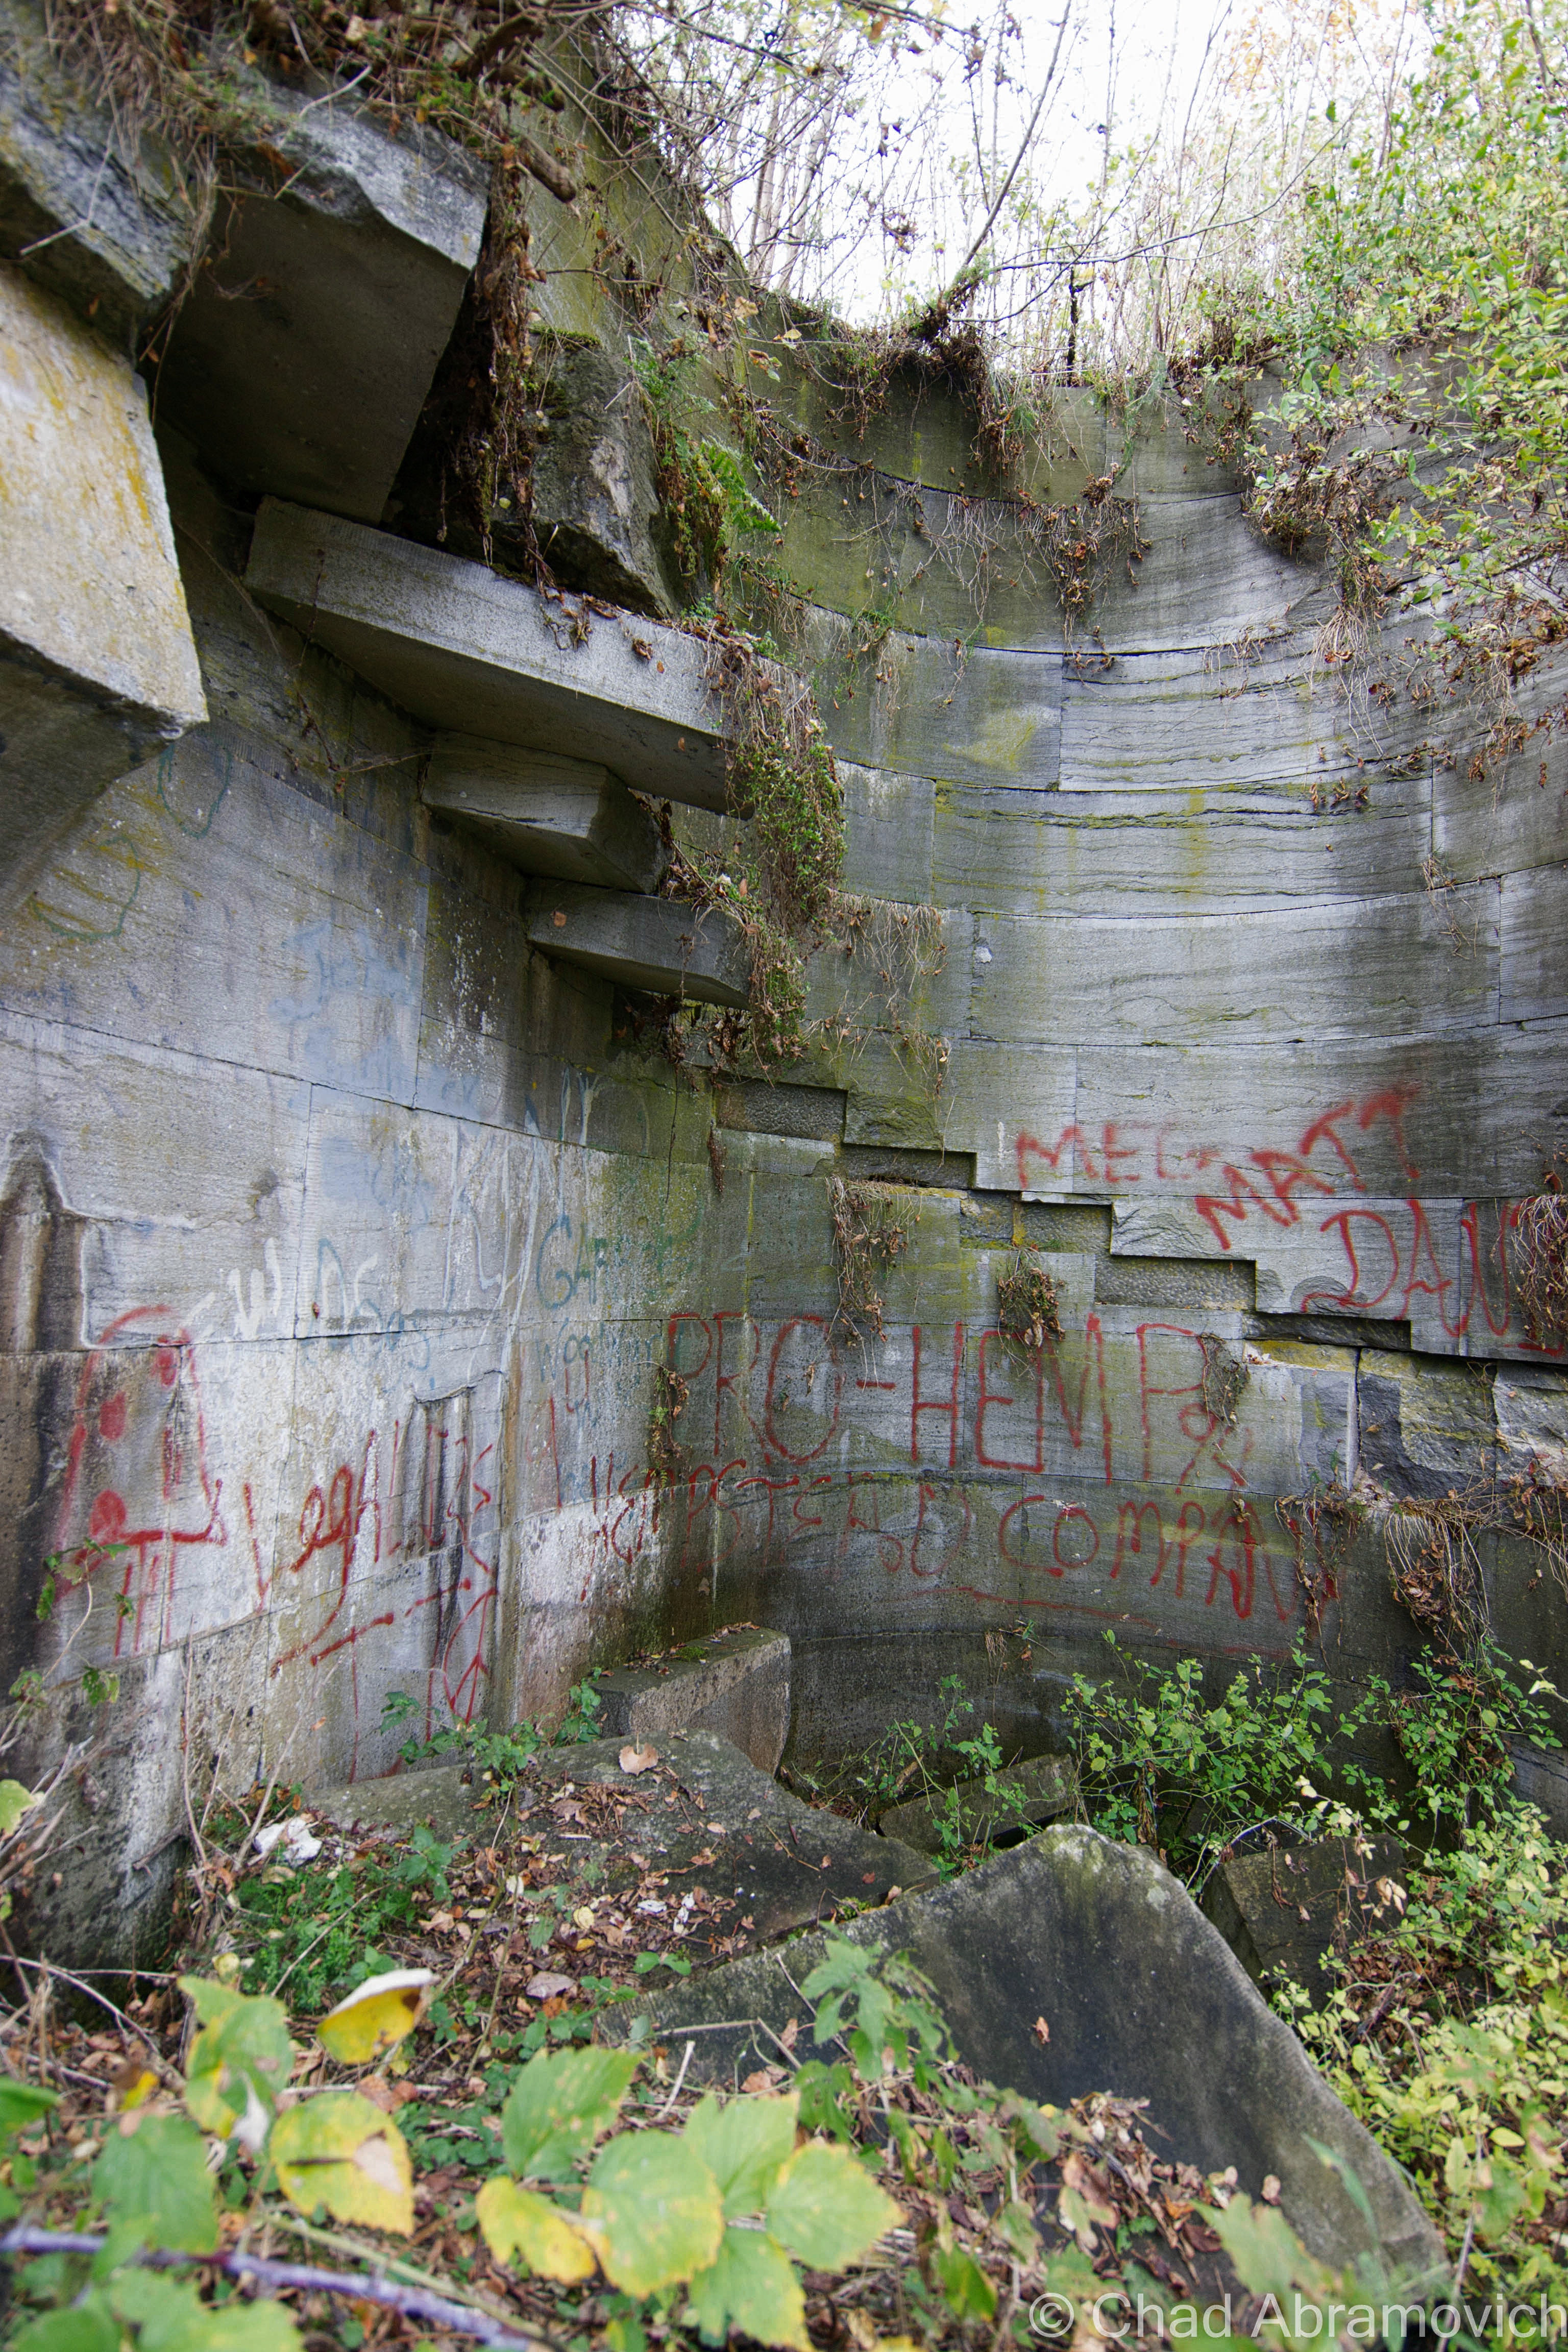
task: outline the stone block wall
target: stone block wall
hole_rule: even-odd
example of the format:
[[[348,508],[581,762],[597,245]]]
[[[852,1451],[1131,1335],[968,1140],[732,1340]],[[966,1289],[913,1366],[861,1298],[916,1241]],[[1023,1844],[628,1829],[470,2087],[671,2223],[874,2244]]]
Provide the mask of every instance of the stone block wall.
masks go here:
[[[527,876],[420,794],[431,731],[247,585],[257,502],[166,428],[163,464],[208,717],[83,803],[11,894],[0,939],[0,1263],[7,1666],[59,1684],[51,1737],[88,1736],[83,1668],[119,1674],[111,1741],[68,1883],[37,1901],[28,1930],[85,1954],[150,1931],[205,1774],[342,1781],[392,1766],[385,1695],[413,1694],[421,1728],[559,1709],[574,1677],[646,1642],[751,1620],[790,1634],[800,1749],[852,1744],[963,1673],[1013,1738],[1048,1744],[1065,1675],[1103,1662],[1103,1638],[1231,1666],[1312,1635],[1337,1680],[1405,1672],[1422,1635],[1394,1601],[1376,1532],[1326,1556],[1294,1538],[1277,1503],[1362,1476],[1391,1497],[1440,1494],[1533,1456],[1562,1475],[1568,1381],[1523,1327],[1509,1276],[1512,1220],[1563,1138],[1564,746],[1551,733],[1478,773],[1487,713],[1405,693],[1394,639],[1347,694],[1322,653],[1331,598],[1319,572],[1261,543],[1174,410],[1128,423],[1064,392],[1021,500],[991,494],[959,395],[899,382],[860,430],[793,346],[775,345],[774,404],[807,445],[793,482],[760,480],[785,524],[766,623],[816,684],[847,789],[850,887],[885,903],[861,952],[814,960],[815,1050],[773,1080],[675,1070],[642,1051],[614,985],[531,944]],[[902,1180],[908,1248],[886,1276],[882,1337],[837,1330],[831,1178]],[[633,321],[580,273],[583,219],[540,192],[534,234],[546,321],[626,381]],[[1117,553],[1068,626],[1048,517],[1110,477],[1136,507],[1142,551]],[[1540,1662],[1563,1660],[1562,1595],[1527,1546],[1479,1538],[1499,1635]],[[1059,1286],[1063,1336],[1030,1364],[996,1333],[996,1280],[1021,1243],[1041,1248]],[[650,1469],[656,1370],[685,1382],[676,1475]],[[1216,1347],[1246,1372],[1231,1423],[1205,1388]],[[604,559],[634,570],[658,521],[639,509]],[[649,483],[645,450],[613,463],[595,443],[595,479]],[[696,807],[678,825],[722,844],[735,821]],[[592,761],[566,699],[552,751]],[[1564,680],[1542,674],[1521,691],[1544,711]],[[561,498],[591,537],[595,500]]]

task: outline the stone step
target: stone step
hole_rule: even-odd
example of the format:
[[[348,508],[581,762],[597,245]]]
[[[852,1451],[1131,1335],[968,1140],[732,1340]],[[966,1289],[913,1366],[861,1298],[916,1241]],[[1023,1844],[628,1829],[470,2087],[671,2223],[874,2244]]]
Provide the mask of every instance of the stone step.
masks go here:
[[[527,939],[542,953],[610,979],[624,988],[742,1008],[750,1001],[749,962],[742,925],[723,908],[697,909],[686,903],[572,884],[539,884],[528,893],[524,919]]]
[[[268,499],[259,509],[246,580],[251,593],[417,719],[433,727],[602,763],[649,794],[721,811],[726,803],[722,713],[707,688],[702,642],[651,621],[577,612],[488,568],[331,515]]]
[[[603,765],[468,736],[450,735],[439,738],[427,767],[422,794],[427,806],[450,815],[488,841],[503,857],[524,872],[644,894],[656,890],[668,863],[657,824],[620,779]]]
[[[690,1643],[647,1664],[615,1669],[598,1678],[599,1721],[605,1734],[656,1743],[675,1730],[703,1729],[730,1740],[764,1773],[777,1770],[789,1729],[791,1645],[787,1635],[764,1629],[749,1628],[728,1631]]]

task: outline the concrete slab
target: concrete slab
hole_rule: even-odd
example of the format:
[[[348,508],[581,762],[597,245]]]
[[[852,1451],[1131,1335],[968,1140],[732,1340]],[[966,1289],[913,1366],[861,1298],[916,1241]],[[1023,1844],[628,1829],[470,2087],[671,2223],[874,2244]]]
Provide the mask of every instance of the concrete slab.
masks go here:
[[[159,379],[160,416],[187,435],[219,475],[242,488],[289,497],[371,522],[380,518],[449,336],[482,238],[489,193],[484,173],[446,140],[414,126],[395,141],[346,105],[303,104],[279,90],[268,94],[275,122],[240,167],[250,182],[221,201],[206,257],[176,321]]]
[[[621,1770],[621,1738],[542,1748],[513,1790],[511,1818],[563,1837],[581,1864],[598,1863],[609,1893],[635,1878],[650,1863],[678,1887],[697,1878],[724,1913],[760,1942],[884,1901],[892,1894],[930,1882],[929,1865],[911,1849],[858,1828],[838,1815],[805,1805],[717,1733],[694,1728],[657,1742],[657,1763],[634,1777]],[[442,1836],[481,1833],[493,1822],[493,1791],[480,1780],[464,1783],[458,1765],[327,1790],[309,1801],[310,1810],[342,1827],[369,1824],[404,1831],[426,1822]],[[572,1804],[577,1791],[607,1783],[637,1802],[623,1840],[596,1837],[585,1807]],[[702,1924],[694,1921],[688,1948],[698,1958],[706,1939]]]
[[[521,871],[638,893],[656,890],[668,864],[657,824],[617,777],[599,764],[465,736],[447,736],[438,740],[426,769],[422,795],[427,806],[456,817]]]
[[[133,148],[121,140],[108,114],[94,105],[49,45],[43,8],[32,0],[4,0],[0,7],[0,257],[19,262],[35,283],[58,295],[118,349],[130,352],[139,333],[174,293],[190,252],[197,211],[184,195],[172,158],[160,143],[145,138]]]
[[[609,621],[570,610],[484,567],[324,514],[268,499],[258,516],[246,581],[258,599],[426,724],[602,762],[648,793],[721,810],[726,800],[721,714],[704,680],[704,649],[698,639],[651,622]]]
[[[535,886],[529,893],[525,914],[526,937],[542,952],[595,972],[629,989],[741,1008],[750,1001],[749,963],[741,925],[721,908],[700,910],[680,902],[569,884]]]
[[[1399,2274],[1436,2275],[1442,2255],[1436,2233],[1396,2167],[1330,2091],[1289,2027],[1267,2007],[1234,1955],[1179,1884],[1151,1855],[1078,1828],[1056,1828],[927,1893],[913,1893],[838,1930],[861,1946],[908,1955],[933,1983],[961,2058],[991,2081],[1055,2105],[1098,2091],[1146,2099],[1164,2152],[1210,2171],[1235,2164],[1247,2194],[1257,2197],[1268,2173],[1280,2179],[1282,2211],[1314,2252],[1339,2262],[1375,2243]],[[652,2040],[694,2042],[688,2080],[736,2082],[776,2051],[775,2035],[804,2011],[798,1987],[825,1953],[822,1937],[801,1937],[778,1954],[755,1953],[689,1979],[647,2004]],[[1332,2149],[1356,2174],[1371,2203],[1371,2229],[1337,2174],[1312,2152],[1308,2136]],[[629,2031],[630,2011],[617,2011],[611,2032]],[[1033,2031],[1038,2015],[1048,2021],[1048,2043]]]
[[[788,1735],[791,1648],[788,1636],[760,1628],[731,1630],[691,1643],[647,1664],[616,1669],[599,1679],[600,1717],[605,1732],[636,1741],[660,1739],[675,1730],[705,1729],[731,1741],[761,1771],[775,1772]]]
[[[0,881],[12,887],[27,882],[53,841],[108,782],[207,714],[142,387],[130,370],[56,297],[0,264]]]

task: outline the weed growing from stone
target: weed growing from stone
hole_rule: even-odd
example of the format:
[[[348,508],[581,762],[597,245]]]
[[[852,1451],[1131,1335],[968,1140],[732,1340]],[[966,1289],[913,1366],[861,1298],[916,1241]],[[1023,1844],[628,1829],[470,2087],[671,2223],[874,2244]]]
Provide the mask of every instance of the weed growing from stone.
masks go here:
[[[943,1677],[938,1699],[945,1704],[940,1723],[932,1727],[911,1718],[893,1722],[864,1762],[861,1780],[869,1795],[869,1810],[879,1816],[891,1808],[923,1799],[931,1809],[938,1835],[938,1871],[946,1878],[985,1859],[994,1849],[1032,1830],[1024,1796],[997,1780],[1005,1760],[1000,1738],[990,1722],[974,1723],[975,1703],[965,1696],[960,1676]],[[981,1794],[987,1801],[982,1808],[973,1802]]]
[[[910,1224],[916,1221],[913,1195],[908,1187],[830,1177],[827,1189],[839,1292],[833,1330],[882,1338],[884,1304],[879,1286],[879,1277],[908,1248]]]
[[[1217,1335],[1206,1332],[1197,1335],[1204,1360],[1199,1389],[1204,1409],[1216,1427],[1235,1428],[1240,1399],[1250,1378],[1247,1365]]]
[[[675,1484],[683,1473],[684,1450],[675,1426],[689,1403],[689,1385],[669,1364],[655,1367],[653,1401],[650,1408],[647,1444],[648,1470],[659,1485]]]
[[[1549,1171],[1541,1190],[1518,1206],[1512,1270],[1515,1294],[1533,1345],[1552,1349],[1568,1343],[1568,1202],[1558,1170]]]
[[[1062,1336],[1059,1305],[1059,1285],[1040,1262],[1039,1254],[1031,1248],[1018,1247],[1009,1265],[997,1276],[997,1328],[1005,1339],[1036,1359],[1042,1353],[1047,1339],[1059,1339]]]
[[[1568,2302],[1563,2242],[1568,2206],[1563,2152],[1568,2135],[1568,1886],[1563,1853],[1531,1809],[1510,1801],[1478,1821],[1453,1853],[1432,1852],[1405,1878],[1404,1906],[1389,1906],[1384,1929],[1327,1964],[1341,1979],[1330,1998],[1316,2004],[1293,1986],[1275,1996],[1338,2095],[1407,2171],[1443,2236],[1454,2268],[1455,2292],[1477,2308],[1500,2294],[1507,2305]],[[1489,2335],[1484,2324],[1468,2341],[1542,2342],[1538,2333]]]

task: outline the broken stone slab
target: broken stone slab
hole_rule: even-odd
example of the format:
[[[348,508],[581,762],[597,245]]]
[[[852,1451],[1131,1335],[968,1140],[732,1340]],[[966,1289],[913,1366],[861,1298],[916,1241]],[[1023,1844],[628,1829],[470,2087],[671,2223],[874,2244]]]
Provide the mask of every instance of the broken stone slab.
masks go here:
[[[929,1855],[940,1853],[950,1824],[965,1848],[987,1837],[994,1848],[1005,1848],[1075,1810],[1078,1799],[1077,1774],[1070,1760],[1056,1756],[1024,1760],[990,1775],[961,1782],[949,1790],[902,1803],[881,1813],[877,1828]]]
[[[668,1874],[672,1886],[699,1884],[727,1905],[758,1941],[784,1935],[929,1882],[929,1865],[912,1850],[858,1828],[837,1814],[805,1806],[727,1739],[710,1730],[692,1728],[653,1742],[658,1761],[635,1776],[622,1770],[620,1738],[545,1748],[531,1761],[511,1799],[511,1819],[561,1839],[584,1864],[596,1864],[610,1890],[636,1879],[647,1865]],[[406,1832],[426,1822],[442,1838],[492,1833],[498,1816],[496,1791],[451,1765],[321,1791],[305,1808],[344,1830],[361,1826]],[[575,1790],[604,1782],[626,1794],[628,1810],[620,1839],[595,1838],[586,1819],[567,1812]],[[693,1930],[693,1957],[704,1948],[702,1933]]]
[[[8,265],[0,265],[0,878],[10,889],[27,884],[56,841],[104,786],[208,715],[143,391],[126,360],[114,354],[62,302]]]
[[[1218,1932],[1152,1855],[1077,1827],[1056,1827],[961,1876],[891,1903],[836,1930],[866,1948],[907,1955],[934,1985],[961,2058],[992,2082],[1056,2105],[1101,2091],[1146,2101],[1163,2153],[1212,2172],[1235,2164],[1244,2190],[1256,2200],[1269,2173],[1279,2179],[1284,2214],[1312,2252],[1337,2264],[1376,2245],[1393,2271],[1414,2289],[1443,2274],[1438,2237],[1396,2166],[1331,2092],[1289,2027],[1270,2011]],[[798,1988],[826,1948],[818,1934],[695,1975],[637,2011],[660,2043],[693,2042],[688,2079],[731,2084],[778,2055],[775,2037],[804,2012]],[[1338,2172],[1313,2154],[1310,2139],[1329,2148],[1360,2180],[1373,2216],[1370,2229]],[[630,2010],[607,2028],[617,2036],[632,2030]]]
[[[773,1775],[782,1757],[789,1728],[791,1647],[787,1635],[763,1629],[743,1629],[712,1635],[646,1664],[615,1669],[597,1679],[601,1721],[605,1731],[634,1741],[658,1742],[678,1729],[707,1729],[733,1743],[760,1770]]]
[[[325,514],[268,499],[258,514],[246,580],[252,594],[416,717],[433,727],[601,762],[647,793],[720,810],[726,805],[722,715],[707,685],[701,641],[653,622],[610,619],[570,608],[481,565]]]
[[[1349,1839],[1323,1839],[1264,1853],[1236,1854],[1215,1868],[1203,1891],[1202,1906],[1255,1982],[1267,1987],[1290,1978],[1316,1998],[1333,1981],[1321,1965],[1330,1954],[1375,1935],[1396,1922],[1398,1910],[1388,1886],[1405,1887],[1406,1870],[1405,1851],[1398,1838],[1384,1836],[1368,1841],[1371,1852],[1361,1855]]]
[[[656,890],[668,863],[657,823],[620,780],[602,765],[469,736],[448,735],[437,740],[422,785],[426,805],[458,819],[521,871],[645,894]]]
[[[750,971],[744,935],[739,921],[721,907],[699,909],[682,902],[569,884],[535,886],[528,894],[523,918],[527,938],[540,951],[611,980],[624,988],[740,1008],[750,1001]]]
[[[289,498],[371,522],[380,520],[449,336],[482,239],[488,200],[487,179],[471,158],[427,128],[411,124],[394,139],[345,103],[302,100],[268,87],[266,134],[235,162],[205,259],[179,311],[159,376],[159,415],[188,436],[217,475],[239,489]]]
[[[639,387],[629,371],[596,346],[536,350],[536,373],[542,378],[541,403],[548,424],[532,467],[530,520],[540,547],[557,579],[573,589],[600,596],[636,613],[668,619],[679,601],[653,540],[651,525],[659,507],[652,440]],[[503,509],[492,516],[492,531],[504,546],[510,517]]]
[[[17,262],[36,283],[58,296],[117,349],[132,353],[137,338],[174,294],[189,257],[198,216],[167,149],[150,137],[129,142],[50,46],[43,9],[29,0],[0,0],[0,257]]]

